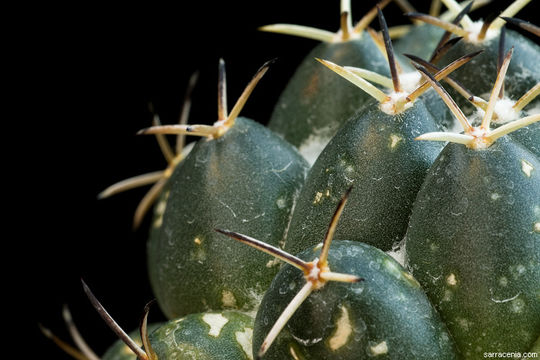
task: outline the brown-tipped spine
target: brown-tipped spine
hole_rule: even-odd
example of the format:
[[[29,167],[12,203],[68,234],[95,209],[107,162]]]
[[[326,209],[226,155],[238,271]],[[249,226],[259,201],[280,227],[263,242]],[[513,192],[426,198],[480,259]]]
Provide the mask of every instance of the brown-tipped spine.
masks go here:
[[[486,34],[491,24],[497,17],[498,16],[494,13],[490,13],[486,18],[478,35],[478,39],[481,40],[485,39]]]
[[[430,62],[434,63],[438,60],[434,60],[439,48],[441,48],[444,44],[448,42],[452,33],[448,31],[445,31],[438,43],[431,58],[430,57]],[[475,1],[471,1],[466,7],[461,10],[457,16],[453,19],[452,24],[457,25],[461,22],[461,21],[470,11],[474,2]]]
[[[458,42],[462,39],[464,38],[462,37],[456,37],[449,40],[437,48],[432,55],[429,61],[430,62],[434,64],[436,64],[440,59],[443,56]]]
[[[261,78],[262,78],[269,68],[277,59],[275,58],[264,63],[257,71],[251,80],[245,88],[241,95],[236,102],[228,116],[224,124],[227,127],[231,127],[244,106],[249,97]]]
[[[352,184],[345,192],[339,202],[332,217],[328,228],[326,232],[320,257],[319,257],[321,264],[326,265],[330,246],[338,223],[353,187]]]
[[[458,106],[452,98],[440,84],[424,67],[420,66],[415,66],[416,69],[422,73],[424,77],[438,93],[450,110],[458,120],[464,129],[465,133],[470,133],[473,129],[473,128],[466,117]]]
[[[407,13],[403,15],[413,19],[417,19],[432,25],[439,27],[456,35],[466,37],[468,36],[468,32],[462,28],[457,25],[426,14],[414,12],[415,13]]]
[[[153,348],[151,344],[149,339],[148,326],[148,318],[150,307],[156,302],[155,298],[145,305],[144,312],[140,322],[139,331],[140,329],[140,336],[145,350],[150,360],[158,360],[158,357]]]
[[[226,69],[224,60],[220,57],[218,68],[218,121],[222,121],[227,119],[228,114],[227,107],[227,97],[226,74]]]
[[[502,27],[501,29],[498,46],[497,70],[497,72],[499,72],[503,64],[504,60],[506,36],[506,31],[505,27]],[[498,95],[501,100],[504,96],[504,84],[503,82],[499,95]]]
[[[377,15],[377,8],[380,8],[381,10],[389,4],[391,0],[383,0],[379,2],[362,17],[353,28],[353,32],[357,33],[361,33],[362,31],[366,29],[371,22]]]
[[[389,33],[387,24],[381,9],[377,6],[377,13],[381,30],[383,35],[386,52],[391,74],[393,84],[395,92],[400,92],[401,88],[395,59],[391,39]]]
[[[134,341],[129,336],[116,322],[109,314],[101,304],[85,282],[81,279],[83,289],[91,303],[95,309],[104,321],[115,334],[132,350],[134,354],[142,360],[149,360],[147,354],[140,348],[138,344]]]
[[[447,78],[448,75],[462,66],[468,62],[473,58],[483,52],[483,49],[478,51],[464,55],[449,64],[435,74],[434,77],[437,81]],[[430,86],[429,82],[425,82],[410,94],[407,98],[410,101],[412,101],[425,92]]]
[[[517,26],[539,37],[540,37],[540,27],[537,26],[527,21],[516,18],[508,17],[500,17],[509,23],[513,25]]]
[[[450,76],[448,76],[443,79],[449,84],[465,98],[476,106],[481,107],[481,104],[479,104],[476,97],[466,88],[460,83]],[[414,55],[408,54],[402,54],[406,57],[410,59],[414,62],[426,68],[433,73],[440,72],[438,71],[442,70],[435,65]],[[482,99],[479,100],[483,101]]]
[[[227,230],[220,229],[216,228],[214,231],[218,232],[242,243],[250,246],[256,249],[266,253],[279,259],[291,265],[296,267],[304,272],[309,271],[309,267],[306,262],[278,248],[266,243],[261,241],[242,234]]]

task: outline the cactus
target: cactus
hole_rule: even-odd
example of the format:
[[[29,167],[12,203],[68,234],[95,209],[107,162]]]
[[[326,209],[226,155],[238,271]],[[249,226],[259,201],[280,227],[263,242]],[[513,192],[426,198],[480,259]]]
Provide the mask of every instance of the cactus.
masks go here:
[[[322,243],[293,256],[247,236],[223,230],[218,231],[242,242],[275,256],[289,264],[281,269],[265,295],[255,321],[253,352],[265,359],[283,359],[288,357],[306,359],[366,359],[380,355],[392,359],[455,359],[456,355],[451,338],[417,281],[394,260],[380,250],[359,242],[343,241],[332,243],[336,228],[352,188],[351,186],[345,193],[338,204],[330,222]]]
[[[294,148],[261,125],[251,120],[237,116],[242,106],[260,77],[266,72],[268,64],[261,68],[229,115],[226,110],[224,68],[223,62],[220,67],[220,90],[219,119],[214,126],[202,125],[183,125],[152,127],[142,133],[179,133],[198,134],[206,138],[198,142],[170,178],[171,189],[158,238],[151,238],[148,245],[151,282],[159,304],[168,318],[173,319],[187,314],[209,310],[238,309],[249,311],[255,308],[277,269],[260,256],[247,256],[244,248],[235,244],[225,247],[212,230],[216,226],[235,224],[244,231],[253,231],[270,243],[276,246],[283,242],[295,197],[303,183],[307,164]],[[241,268],[254,270],[247,276],[241,276]],[[264,189],[261,193],[254,189]]]
[[[268,124],[269,128],[277,133],[290,143],[299,148],[300,153],[312,164],[324,147],[341,126],[358,108],[369,100],[369,95],[355,93],[352,86],[339,80],[330,72],[319,65],[314,58],[321,58],[350,66],[360,67],[372,71],[386,73],[384,56],[379,52],[373,38],[365,30],[376,14],[376,9],[371,10],[353,27],[351,23],[350,1],[341,1],[341,28],[336,34],[330,32],[284,24],[265,26],[261,30],[296,34],[307,37],[313,37],[312,34],[322,34],[315,39],[323,41],[310,52],[299,66],[280,96]],[[386,5],[390,1],[384,0],[382,6]],[[297,29],[305,29],[298,33]]]
[[[54,214],[54,233],[70,235],[61,259],[50,256],[41,249],[57,249],[56,241],[42,241],[20,255],[37,254],[39,270],[23,282],[32,292],[33,312],[64,297],[65,292],[43,280],[50,264],[70,278],[101,268],[108,275],[102,281],[126,310],[138,303],[156,297],[156,322],[148,324],[149,305],[137,331],[126,334],[85,286],[83,287],[97,310],[121,340],[100,346],[95,341],[108,339],[85,323],[80,334],[68,310],[63,313],[72,342],[63,341],[57,326],[44,319],[52,331],[41,326],[43,334],[76,360],[297,359],[391,358],[390,359],[483,359],[489,352],[540,351],[540,252],[538,251],[540,180],[539,57],[538,26],[512,16],[531,0],[517,0],[499,15],[496,1],[484,9],[484,26],[472,23],[470,12],[486,1],[433,0],[429,16],[418,12],[407,0],[394,0],[408,16],[398,19],[392,5],[384,10],[389,19],[387,26],[381,8],[390,2],[355,4],[367,13],[355,27],[351,24],[354,17],[348,0],[341,0],[340,28],[336,33],[298,26],[259,26],[283,17],[295,19],[294,11],[284,11],[270,21],[263,20],[280,2],[264,8],[251,2],[244,6],[257,11],[238,22],[227,16],[235,2],[209,23],[220,24],[204,46],[193,52],[191,44],[203,32],[193,31],[183,44],[181,62],[155,47],[155,63],[180,62],[177,71],[184,73],[196,63],[202,75],[199,87],[205,89],[206,59],[216,62],[209,53],[217,47],[226,58],[242,54],[233,64],[249,68],[258,49],[265,49],[264,58],[280,56],[280,66],[290,66],[293,74],[295,53],[283,47],[277,52],[259,40],[279,38],[255,30],[293,32],[323,41],[304,60],[280,96],[280,86],[271,85],[288,71],[275,66],[246,108],[260,123],[238,116],[255,85],[269,66],[262,66],[230,112],[227,111],[224,62],[220,61],[218,82],[218,122],[188,125],[189,87],[180,125],[163,125],[152,109],[153,124],[139,133],[155,135],[166,162],[163,169],[112,185],[99,195],[100,199],[137,186],[153,185],[130,218],[113,207],[120,198],[98,203],[116,221],[125,217],[137,232],[113,233],[113,226],[101,226],[95,215],[85,217],[75,207],[58,211],[34,211],[34,204],[50,204],[51,201],[26,202],[25,220],[40,231],[39,239],[49,232],[34,214]],[[84,164],[84,175],[95,174],[83,151],[79,161],[70,163],[70,177],[80,178],[75,166]],[[151,98],[165,124],[171,116],[154,95]],[[54,171],[34,172],[32,191]],[[92,132],[91,146],[83,147],[93,153],[100,148],[100,133]],[[204,101],[195,100],[192,116],[202,120],[197,110],[210,108]],[[134,154],[114,169],[128,168],[128,163],[148,154]],[[239,36],[238,29],[251,29],[257,40],[246,42],[248,31]],[[184,136],[194,135],[202,138],[184,147]],[[202,29],[200,11],[189,14]],[[165,135],[177,135],[177,147],[170,145]],[[532,4],[518,16],[530,19]],[[345,198],[339,196],[354,183],[354,190]],[[175,80],[165,67],[156,70]],[[113,85],[98,93],[118,92]],[[368,25],[376,15],[380,24]],[[153,219],[144,217],[153,207]],[[39,191],[55,196],[56,190]],[[96,352],[82,338],[82,332]]]
[[[449,141],[432,166],[414,205],[405,242],[407,264],[441,314],[451,332],[462,355],[467,359],[477,358],[490,349],[502,349],[510,347],[525,352],[532,346],[540,331],[540,302],[538,296],[540,281],[540,253],[538,246],[538,212],[540,193],[539,161],[537,157],[505,135],[514,130],[540,120],[540,115],[534,115],[510,122],[491,131],[490,125],[493,112],[512,54],[512,49],[506,55],[492,90],[488,106],[480,126],[474,128],[442,87],[422,68],[424,73],[463,124],[465,134],[436,133],[419,136],[420,140]]]
[[[392,62],[394,87],[387,95],[357,75],[351,70],[323,61],[327,65],[343,76],[353,81],[371,94],[379,101],[363,108],[344,125],[324,150],[310,170],[294,211],[286,244],[286,250],[296,253],[314,245],[324,233],[334,207],[339,200],[339,194],[353,182],[358,190],[353,194],[350,210],[345,213],[336,234],[343,239],[362,241],[388,251],[402,239],[405,233],[412,204],[421,185],[426,172],[442,148],[440,144],[425,146],[412,140],[425,130],[439,128],[419,95],[428,88],[426,84],[418,83],[418,88],[409,92],[404,91]],[[459,59],[453,65],[436,75],[440,78],[472,58],[474,53]]]
[[[482,95],[490,91],[493,79],[488,76],[478,76],[478,68],[484,75],[495,74],[498,67],[497,61],[499,50],[499,43],[498,39],[505,21],[500,18],[491,18],[492,21],[482,21],[474,22],[466,15],[461,21],[463,28],[447,22],[442,22],[427,15],[409,14],[414,18],[429,22],[463,38],[459,43],[439,59],[441,65],[447,64],[457,56],[462,54],[484,49],[483,53],[472,61],[469,67],[464,69],[461,79],[463,84],[475,94]],[[532,41],[518,33],[508,30],[506,34],[506,44],[515,48],[514,60],[508,70],[509,76],[513,78],[519,78],[519,81],[509,82],[506,89],[510,96],[518,97],[540,81],[540,76],[537,70],[537,65],[540,61],[540,47]],[[531,1],[529,0],[516,0],[503,11],[500,16],[505,17],[511,17]],[[445,1],[456,5],[457,10],[462,8],[452,0]]]

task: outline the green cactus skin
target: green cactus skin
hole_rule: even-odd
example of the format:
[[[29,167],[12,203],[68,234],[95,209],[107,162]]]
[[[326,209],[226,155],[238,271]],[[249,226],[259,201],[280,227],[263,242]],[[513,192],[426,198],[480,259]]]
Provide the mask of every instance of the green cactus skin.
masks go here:
[[[179,319],[170,321],[151,333],[149,337],[150,342],[159,359],[170,360],[253,360],[252,353],[253,318],[243,313],[235,311],[222,311],[224,312],[191,314]]]
[[[263,126],[245,118],[238,118],[235,124],[220,138],[213,140],[200,140],[170,178],[170,194],[164,214],[158,240],[152,237],[148,246],[149,270],[151,284],[159,304],[166,316],[171,319],[187,314],[227,308],[251,311],[256,306],[279,268],[268,262],[267,257],[241,245],[229,242],[212,230],[217,227],[229,226],[254,235],[275,246],[280,246],[284,239],[294,201],[304,181],[307,164],[294,148]]]
[[[363,243],[350,241],[334,241],[330,248],[328,261],[333,271],[360,276],[366,280],[355,284],[332,282],[327,283],[323,288],[313,292],[295,313],[262,359],[292,359],[291,347],[298,359],[366,359],[374,357],[378,359],[456,359],[452,340],[445,327],[416,280],[393,259],[380,250]],[[259,349],[266,335],[280,314],[305,282],[302,272],[286,264],[277,275],[264,297],[256,317],[253,341],[254,354]],[[313,260],[318,254],[318,248],[311,248],[298,255],[302,260]]]
[[[510,134],[509,135],[513,140],[518,142],[524,146],[530,151],[540,158],[540,123],[534,123]]]
[[[117,340],[105,353],[101,359],[102,360],[137,360],[137,357],[127,345],[121,340]],[[140,332],[138,329],[128,333],[129,337],[142,346],[142,342],[140,336]],[[148,324],[148,331],[149,333],[164,325],[163,323],[156,323],[152,324]]]
[[[406,255],[409,269],[422,285],[448,327],[465,359],[481,359],[484,352],[528,351],[540,333],[540,161],[527,150],[507,137],[503,137],[485,150],[472,150],[460,144],[448,144],[433,165],[416,199],[406,237]]]
[[[321,43],[310,52],[299,66],[280,96],[267,126],[299,149],[301,154],[311,163],[315,162],[316,157],[338,130],[341,125],[345,122],[364,104],[369,100],[370,96],[364,93],[317,62],[315,58],[325,59],[344,66],[353,66],[368,69],[385,75],[389,75],[388,64],[368,34],[364,33],[362,38],[338,43]]]
[[[427,109],[429,111],[433,118],[440,131],[450,131],[456,127],[456,120],[454,116],[444,102],[440,97],[433,89],[429,89],[422,95],[420,97]],[[459,69],[455,71],[459,72]]]
[[[420,143],[412,139],[427,131],[436,131],[437,127],[421,100],[417,100],[413,107],[397,115],[387,115],[380,110],[377,104],[372,104],[349,121],[330,142],[311,169],[293,212],[285,249],[292,254],[314,245],[323,238],[335,208],[345,190],[354,182],[355,190],[349,198],[349,205],[342,215],[336,231],[335,238],[362,241],[385,250],[391,249],[394,243],[401,240],[406,231],[410,210],[417,193],[430,166],[442,148],[442,144],[432,143]]]
[[[492,88],[496,78],[499,41],[499,36],[490,39],[477,44],[469,42],[463,39],[450,49],[440,60],[440,66],[446,65],[460,55],[478,50],[485,49],[483,53],[471,60],[469,64],[458,71],[455,78],[475,95],[487,98]],[[511,30],[506,30],[505,51],[514,46],[513,57],[506,75],[508,79],[513,79],[505,83],[505,94],[511,98],[517,99],[540,81],[540,73],[537,68],[540,63],[540,47],[529,39]],[[458,95],[452,97],[460,104],[465,104],[466,100]],[[452,88],[449,93],[453,94]],[[468,107],[463,105],[464,110]]]

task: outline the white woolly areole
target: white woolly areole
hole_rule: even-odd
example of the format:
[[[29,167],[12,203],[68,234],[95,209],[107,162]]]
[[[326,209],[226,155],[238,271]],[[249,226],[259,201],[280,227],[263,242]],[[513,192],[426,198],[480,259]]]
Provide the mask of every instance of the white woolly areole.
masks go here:
[[[410,94],[406,92],[392,92],[388,94],[389,100],[382,102],[379,106],[381,110],[387,114],[391,115],[395,115],[397,113],[404,111],[409,108],[413,106],[413,102],[407,102],[406,97]],[[402,109],[398,109],[395,105],[399,103],[404,104]]]
[[[488,133],[489,132],[480,127],[474,127],[472,131],[469,134],[474,137],[479,138],[481,138],[487,135]]]
[[[515,101],[505,97],[505,98],[497,100],[494,109],[494,115],[491,122],[498,124],[502,124],[519,119],[521,114],[513,109]],[[472,115],[470,120],[474,123],[480,123],[485,114],[485,111],[479,108],[478,108],[476,112]]]
[[[485,35],[484,39],[480,40],[479,41],[478,36],[484,23],[484,21],[480,20],[478,21],[473,22],[469,29],[466,30],[470,33],[469,34],[467,38],[467,41],[471,43],[481,43],[485,41],[488,41],[498,36],[500,32],[500,29],[490,29],[489,27]]]
[[[498,117],[492,121],[499,124],[501,124],[516,120],[519,118],[519,112],[515,111],[513,107],[516,101],[506,98],[498,100],[494,107],[494,111],[497,116]]]
[[[417,71],[413,71],[415,72],[407,72],[399,75],[399,80],[403,91],[409,93],[413,92],[420,85],[422,77],[421,73]]]

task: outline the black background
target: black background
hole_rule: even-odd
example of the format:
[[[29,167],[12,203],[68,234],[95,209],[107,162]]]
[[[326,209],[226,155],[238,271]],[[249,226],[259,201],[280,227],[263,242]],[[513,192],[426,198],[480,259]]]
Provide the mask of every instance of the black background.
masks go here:
[[[260,65],[272,58],[279,58],[261,81],[241,114],[266,123],[280,92],[300,61],[318,43],[311,40],[256,31],[259,26],[281,22],[301,24],[334,31],[339,27],[339,1],[326,2],[274,0],[270,2],[247,1],[193,2],[163,6],[153,2],[123,6],[94,3],[79,3],[66,6],[48,5],[14,10],[3,15],[17,19],[8,31],[8,48],[3,57],[11,61],[6,73],[16,81],[10,87],[7,106],[14,114],[5,116],[4,161],[7,166],[5,192],[10,200],[5,234],[3,297],[13,302],[3,310],[13,317],[3,327],[24,325],[20,330],[12,331],[13,340],[22,340],[25,345],[21,358],[70,359],[39,333],[38,323],[42,323],[62,338],[69,339],[61,319],[62,304],[68,304],[83,336],[99,355],[116,339],[91,307],[81,288],[80,279],[84,279],[118,322],[127,330],[136,329],[145,304],[153,298],[146,276],[145,245],[149,221],[145,221],[138,231],[132,231],[133,212],[147,188],[130,191],[105,200],[97,200],[97,194],[110,184],[131,176],[162,169],[167,166],[153,137],[135,135],[136,131],[149,125],[152,117],[147,107],[151,101],[164,124],[177,122],[188,77],[197,69],[201,73],[194,92],[190,123],[212,123],[217,117],[217,62],[222,56],[227,64],[229,109]],[[389,26],[408,23],[396,5],[391,4],[384,10]],[[354,21],[374,5],[375,1],[352,1]],[[491,7],[477,12],[473,18],[504,8],[509,1],[496,1]],[[157,305],[151,312],[151,321],[163,320]],[[530,4],[520,17],[534,21]],[[428,1],[416,2],[419,10],[428,12]]]

